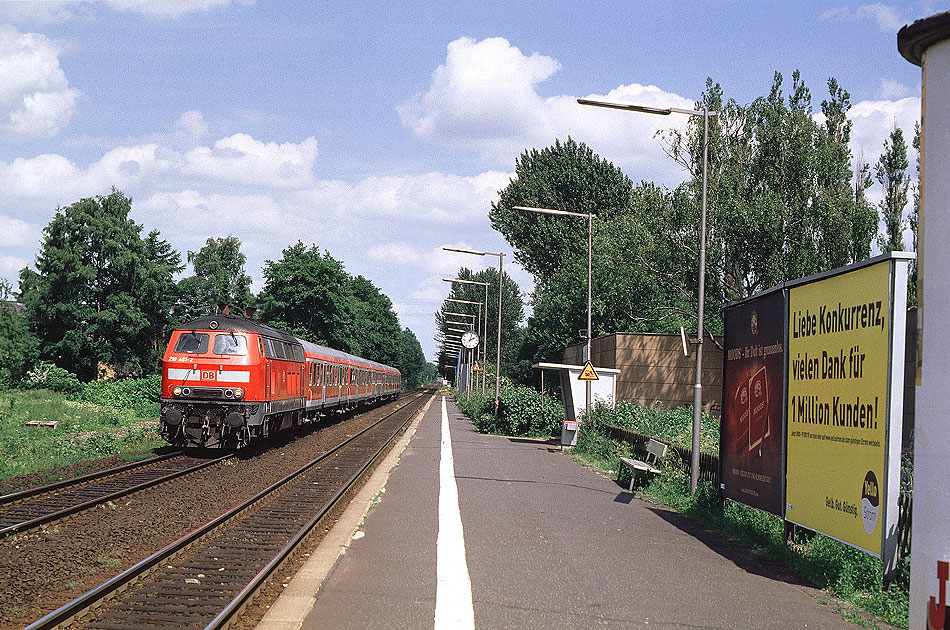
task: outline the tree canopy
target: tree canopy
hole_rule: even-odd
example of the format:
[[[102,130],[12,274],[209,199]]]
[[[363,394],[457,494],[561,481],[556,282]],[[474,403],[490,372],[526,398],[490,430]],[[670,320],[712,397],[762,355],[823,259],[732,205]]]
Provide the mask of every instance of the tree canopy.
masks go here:
[[[910,179],[907,170],[909,166],[906,143],[901,128],[895,127],[884,143],[884,150],[875,168],[876,179],[884,188],[884,197],[880,204],[880,211],[885,230],[879,241],[882,251],[904,251],[903,233],[905,225],[903,217],[908,201]]]
[[[24,268],[20,277],[20,291],[32,332],[40,339],[41,356],[87,380],[98,376],[100,364],[112,366],[120,373],[139,375],[152,371],[157,350],[155,335],[167,324],[169,314],[156,305],[167,301],[167,296],[174,293],[172,276],[177,262],[166,243],[153,234],[146,240],[140,238],[141,227],[128,219],[132,200],[114,189],[110,195],[83,199],[65,208],[58,208],[53,220],[44,230],[44,238],[36,262],[36,272]],[[150,257],[158,252],[159,261]]]
[[[453,283],[448,296],[436,314],[437,336],[435,340],[439,345],[438,362],[440,373],[451,379],[455,377],[454,373],[441,367],[445,365],[455,366],[458,353],[445,347],[446,338],[454,334],[447,329],[457,327],[447,323],[448,321],[469,321],[447,313],[463,313],[477,316],[479,312],[478,304],[485,302],[485,287],[477,284]],[[502,292],[501,309],[501,324],[502,344],[501,367],[503,375],[517,372],[518,354],[522,341],[523,330],[520,326],[524,319],[524,306],[521,292],[516,282],[505,273]],[[499,290],[498,269],[490,268],[475,273],[463,266],[455,277],[463,280],[488,283],[488,306],[481,309],[481,314],[485,321],[486,335],[481,339],[481,330],[477,331],[487,352],[487,369],[494,369],[497,353],[497,345]],[[462,300],[465,302],[454,302],[448,300]],[[479,357],[482,350],[479,345]]]
[[[714,309],[725,300],[738,299],[790,279],[806,276],[868,258],[876,228],[876,213],[852,187],[851,155],[848,145],[852,123],[846,118],[851,96],[832,79],[827,82],[829,98],[820,102],[824,123],[816,122],[809,90],[795,70],[790,93],[785,97],[782,74],[775,73],[769,94],[744,107],[733,100],[724,102],[721,87],[708,79],[700,106],[720,112],[710,120],[709,147],[709,286],[706,292],[715,300]],[[701,184],[702,128],[699,118],[691,118],[687,133],[671,133],[667,138],[668,153],[687,168],[692,177],[684,185],[690,192],[687,198],[696,203]],[[857,188],[862,193],[866,183]]]
[[[263,321],[314,342],[349,352],[355,348],[357,343],[353,336],[354,326],[353,297],[350,279],[341,262],[315,246],[307,247],[299,240],[296,244],[283,250],[281,259],[277,261],[266,261],[263,273],[265,284],[259,296],[260,316]]]
[[[236,236],[208,238],[204,246],[197,251],[187,251],[187,262],[193,266],[194,275],[182,279],[178,284],[179,297],[176,313],[179,323],[216,312],[225,304],[234,312],[240,313],[254,305],[254,297],[250,291],[251,279],[245,271],[246,257],[241,251],[241,241]]]
[[[520,212],[514,206],[534,206],[597,214],[593,222],[592,319],[594,336],[621,331],[646,332],[676,332],[681,325],[694,331],[697,306],[703,151],[703,117],[691,117],[685,130],[660,134],[667,153],[687,170],[688,179],[672,191],[645,181],[636,186],[617,168],[574,139],[525,152],[516,162],[516,176],[500,194],[489,214],[492,224],[515,250],[515,259],[536,276],[531,316],[524,334],[520,365],[539,360],[558,360],[565,346],[581,341],[586,333],[587,305],[586,220]],[[745,106],[724,97],[721,87],[709,80],[697,108],[718,112],[709,121],[705,327],[712,332],[721,332],[721,305],[779,283],[868,258],[878,215],[863,193],[872,184],[866,165],[853,171],[850,149],[849,94],[832,79],[827,82],[828,98],[821,102],[822,122],[816,120],[810,92],[796,70],[787,96],[782,75],[775,72],[769,93]]]
[[[0,281],[0,387],[17,384],[38,359],[47,360],[87,381],[102,376],[132,376],[153,372],[171,329],[184,322],[214,312],[225,303],[238,312],[255,302],[238,237],[209,238],[200,250],[187,252],[195,274],[175,283],[173,277],[183,270],[181,255],[154,230],[141,239],[142,227],[130,220],[131,200],[115,189],[110,195],[81,200],[57,211],[53,221],[45,228],[41,251],[36,260],[36,271],[26,268],[20,272],[20,305],[11,301],[12,288]],[[298,336],[401,369],[408,385],[434,379],[434,366],[427,364],[413,332],[401,329],[391,301],[367,277],[349,275],[341,262],[314,246],[307,248],[300,241],[284,250],[280,261],[268,261],[263,271],[266,283],[260,297],[261,319]]]
[[[414,333],[408,328],[403,328],[399,336],[399,361],[393,365],[398,366],[403,376],[403,388],[408,389],[413,389],[433,381],[437,376],[435,366],[426,361],[421,345]]]
[[[417,339],[408,329],[402,330],[391,302],[371,281],[362,276],[349,276],[342,263],[315,245],[308,247],[299,242],[283,250],[281,260],[267,261],[263,270],[265,285],[259,296],[262,320],[307,340],[399,368],[407,387],[425,381],[428,370]]]
[[[12,298],[14,297],[12,287],[8,282],[0,279],[0,389],[15,385],[23,378],[30,367],[38,357],[38,341],[28,328],[28,323],[18,304]]]

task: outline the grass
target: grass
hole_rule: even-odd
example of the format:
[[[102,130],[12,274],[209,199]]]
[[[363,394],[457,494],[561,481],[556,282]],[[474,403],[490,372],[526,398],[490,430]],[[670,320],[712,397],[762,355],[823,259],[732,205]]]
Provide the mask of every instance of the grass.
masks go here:
[[[45,390],[10,390],[0,392],[0,454],[0,480],[19,475],[63,467],[86,460],[117,455],[130,462],[150,456],[153,449],[164,445],[153,422],[155,415],[141,415],[133,411],[91,402],[70,400],[66,395]],[[24,426],[31,420],[59,422],[55,428]]]

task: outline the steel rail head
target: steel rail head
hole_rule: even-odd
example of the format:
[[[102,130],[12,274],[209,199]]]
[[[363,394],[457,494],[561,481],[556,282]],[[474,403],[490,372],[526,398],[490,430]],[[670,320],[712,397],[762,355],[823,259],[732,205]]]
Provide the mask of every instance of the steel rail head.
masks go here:
[[[296,471],[291,473],[232,509],[175,541],[110,579],[25,627],[23,630],[52,630],[76,616],[125,586],[160,563],[239,514],[337,452],[409,405],[410,401],[321,455]]]
[[[50,483],[46,485],[34,487],[0,496],[0,505],[28,498],[35,495],[53,491],[71,485],[78,484],[141,467],[156,463],[179,456],[181,454],[176,452],[150,458],[116,467]]]

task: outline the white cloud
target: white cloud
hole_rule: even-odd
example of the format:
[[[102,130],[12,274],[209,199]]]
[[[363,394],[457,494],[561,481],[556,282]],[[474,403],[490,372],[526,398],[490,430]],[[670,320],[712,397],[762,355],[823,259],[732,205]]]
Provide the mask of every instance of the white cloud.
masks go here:
[[[313,182],[312,169],[318,153],[317,140],[311,136],[300,143],[289,143],[260,142],[246,134],[240,133],[215,141],[214,148],[198,147],[185,154],[185,174],[214,181],[248,185],[287,188],[300,188]]]
[[[387,264],[399,264],[401,265],[419,262],[423,256],[410,245],[406,243],[390,243],[373,246],[368,250],[366,255],[368,259],[378,263]]]
[[[870,165],[872,169],[883,151],[883,144],[893,129],[895,124],[902,129],[908,148],[908,157],[913,169],[914,159],[911,144],[914,133],[914,124],[920,120],[921,104],[919,97],[910,97],[897,100],[860,101],[852,106],[848,113],[848,118],[853,122],[850,146],[855,159],[863,158],[863,162]]]
[[[82,169],[63,155],[47,154],[29,158],[18,158],[9,163],[0,162],[0,184],[5,195],[39,200],[55,205],[106,192],[113,186],[130,193],[139,190],[182,190],[197,182],[213,187],[264,189],[268,191],[309,188],[315,186],[313,167],[317,154],[317,141],[312,137],[297,143],[261,142],[245,134],[238,134],[217,140],[212,147],[200,146],[183,151],[176,150],[175,146],[185,141],[185,136],[192,138],[207,134],[203,119],[199,112],[188,112],[178,121],[176,134],[155,134],[156,141],[116,147],[108,151],[97,161]]]
[[[203,113],[197,110],[191,110],[182,114],[176,123],[176,130],[186,136],[197,140],[205,137],[208,133],[208,126],[205,120]]]
[[[41,23],[60,23],[87,15],[100,7],[107,6],[116,11],[135,13],[154,18],[178,18],[191,13],[206,13],[216,9],[233,5],[247,6],[254,3],[254,0],[108,0],[104,2],[100,0],[17,0],[0,3],[0,17],[7,21],[18,23],[30,22]]]
[[[0,139],[16,141],[54,136],[67,125],[73,114],[80,91],[69,86],[66,76],[59,64],[59,48],[44,35],[33,33],[21,33],[11,26],[1,26],[0,31]]]
[[[7,279],[13,287],[14,291],[18,291],[18,284],[17,280],[20,270],[32,264],[32,260],[14,256],[0,255],[0,280]]]
[[[32,225],[23,220],[0,215],[0,248],[9,248],[30,246],[37,242],[41,235],[41,230],[38,226]]]
[[[76,5],[70,2],[51,0],[23,0],[12,2],[0,2],[0,19],[6,22],[17,23],[31,22],[40,23],[61,23],[77,17],[76,13],[73,9]]]
[[[881,79],[880,86],[877,95],[878,99],[891,101],[905,98],[909,95],[910,91],[906,86],[896,81],[888,79]]]
[[[863,4],[853,11],[847,6],[839,8],[831,9],[822,14],[821,18],[826,21],[848,23],[852,23],[864,21],[874,21],[882,31],[895,33],[909,21],[894,6],[881,3]]]
[[[107,4],[117,10],[142,14],[152,17],[165,18],[177,18],[189,13],[202,12],[207,12],[234,4],[246,6],[252,4],[254,0],[118,0],[106,0]]]
[[[446,62],[434,71],[429,91],[410,100],[397,108],[402,122],[419,137],[450,143],[482,142],[485,136],[492,136],[501,131],[519,136],[530,135],[539,121],[535,116],[542,101],[534,88],[560,68],[560,64],[552,58],[535,53],[527,57],[505,39],[498,37],[477,41],[468,37],[458,39],[448,44]]]
[[[535,53],[527,56],[503,38],[492,38],[479,41],[462,37],[448,44],[446,61],[434,71],[429,89],[396,107],[401,120],[419,139],[439,145],[476,151],[487,164],[509,166],[525,149],[549,147],[556,139],[564,140],[569,136],[586,143],[596,152],[612,161],[636,179],[652,179],[672,185],[684,179],[684,174],[664,153],[655,135],[656,131],[684,127],[687,119],[682,116],[664,117],[603,110],[577,105],[575,95],[542,96],[536,88],[561,67],[557,60]],[[659,106],[692,107],[694,102],[655,86],[633,84],[617,87],[607,94],[589,96]]]

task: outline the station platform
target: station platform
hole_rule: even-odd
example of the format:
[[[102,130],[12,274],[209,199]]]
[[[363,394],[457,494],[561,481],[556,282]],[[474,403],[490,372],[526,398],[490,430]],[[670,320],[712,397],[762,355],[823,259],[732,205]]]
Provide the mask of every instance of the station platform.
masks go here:
[[[316,553],[286,587],[282,596],[257,627],[261,630],[480,628],[569,629],[650,627],[655,628],[830,628],[857,628],[835,612],[836,602],[782,567],[668,509],[636,499],[615,482],[572,461],[554,442],[478,434],[450,400],[437,395],[375,474]]]

